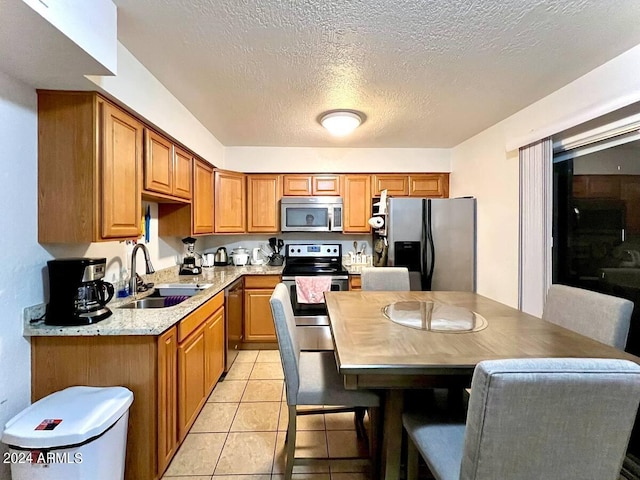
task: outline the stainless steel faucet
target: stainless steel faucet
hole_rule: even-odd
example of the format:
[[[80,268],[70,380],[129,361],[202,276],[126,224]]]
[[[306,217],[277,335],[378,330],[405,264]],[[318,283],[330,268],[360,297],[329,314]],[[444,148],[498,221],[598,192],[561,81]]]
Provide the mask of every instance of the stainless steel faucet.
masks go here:
[[[130,295],[135,295],[138,291],[138,280],[139,276],[136,272],[136,254],[139,249],[142,249],[144,255],[146,268],[146,274],[150,274],[155,272],[151,262],[148,250],[144,244],[138,243],[140,244],[136,244],[132,251],[131,258],[131,270],[130,268],[131,276],[129,286]]]

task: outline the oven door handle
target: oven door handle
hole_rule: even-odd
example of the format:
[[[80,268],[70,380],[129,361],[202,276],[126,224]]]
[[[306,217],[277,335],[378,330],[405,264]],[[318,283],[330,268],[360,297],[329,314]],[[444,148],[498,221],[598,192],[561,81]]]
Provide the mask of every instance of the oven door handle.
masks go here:
[[[337,276],[333,275],[331,276],[332,280],[348,280],[350,276],[346,275],[339,275]],[[286,281],[295,281],[296,276],[282,276],[281,279],[283,282]],[[316,276],[322,276],[322,274],[317,274],[319,275],[313,275]]]

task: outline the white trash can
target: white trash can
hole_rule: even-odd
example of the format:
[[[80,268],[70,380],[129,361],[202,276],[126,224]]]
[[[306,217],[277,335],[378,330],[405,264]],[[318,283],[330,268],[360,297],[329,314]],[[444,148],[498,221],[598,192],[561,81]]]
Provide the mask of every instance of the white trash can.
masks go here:
[[[10,447],[5,460],[11,463],[12,480],[122,480],[124,476],[128,412],[133,400],[133,393],[125,387],[95,387],[75,386],[54,393],[36,402],[11,419],[6,425],[1,440]]]

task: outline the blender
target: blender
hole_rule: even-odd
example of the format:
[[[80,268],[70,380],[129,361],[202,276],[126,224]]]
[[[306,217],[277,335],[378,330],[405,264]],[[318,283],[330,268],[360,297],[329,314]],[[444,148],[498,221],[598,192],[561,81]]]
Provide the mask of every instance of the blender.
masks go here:
[[[184,246],[184,251],[183,262],[180,269],[179,274],[182,275],[197,275],[201,273],[201,267],[197,265],[196,255],[200,255],[195,252],[195,245],[196,239],[192,237],[187,237],[182,239]]]

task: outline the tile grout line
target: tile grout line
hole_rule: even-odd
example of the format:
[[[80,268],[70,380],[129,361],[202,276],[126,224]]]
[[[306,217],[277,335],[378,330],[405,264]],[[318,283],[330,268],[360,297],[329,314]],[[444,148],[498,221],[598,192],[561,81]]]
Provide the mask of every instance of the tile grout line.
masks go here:
[[[219,463],[227,441],[231,432],[231,428],[238,412],[241,401],[244,394],[247,388],[248,384],[248,378],[247,381],[240,396],[240,398],[237,404],[236,410],[230,423],[227,431],[225,437],[223,444],[217,459],[215,463],[213,471],[211,475],[211,480],[213,480],[214,475]],[[253,366],[252,369],[253,371]]]

